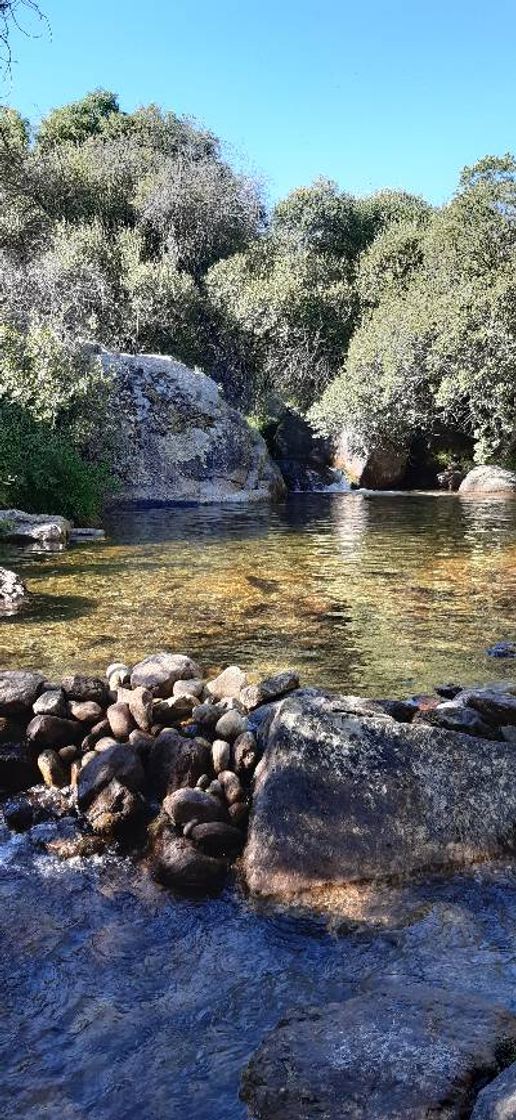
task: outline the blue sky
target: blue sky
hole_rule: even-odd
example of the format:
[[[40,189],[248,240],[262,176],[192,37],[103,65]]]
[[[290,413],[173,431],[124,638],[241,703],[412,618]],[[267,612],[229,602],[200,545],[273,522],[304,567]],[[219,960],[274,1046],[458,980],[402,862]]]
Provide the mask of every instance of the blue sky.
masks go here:
[[[237,159],[263,176],[272,199],[320,175],[333,178],[344,188],[361,195],[384,186],[403,187],[439,203],[453,193],[461,167],[489,152],[501,153],[516,149],[516,0],[245,0],[40,0],[50,22],[51,34],[42,29],[38,38],[12,37],[16,63],[3,97],[33,119],[99,85],[118,92],[123,109],[154,101],[177,112],[195,116],[228,142]]]

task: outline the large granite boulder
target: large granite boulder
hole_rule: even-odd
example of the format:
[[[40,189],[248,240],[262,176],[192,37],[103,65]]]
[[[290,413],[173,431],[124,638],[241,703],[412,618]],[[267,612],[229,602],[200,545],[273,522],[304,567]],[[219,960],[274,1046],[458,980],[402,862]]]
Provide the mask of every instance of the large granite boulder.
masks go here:
[[[5,538],[17,540],[27,540],[60,546],[65,546],[68,542],[72,527],[70,522],[65,517],[42,514],[31,514],[15,509],[1,509],[0,514],[0,525]]]
[[[342,1003],[295,1011],[286,1016],[263,1042],[243,1075],[242,1094],[253,1116],[266,1120],[400,1120],[465,1120],[479,1090],[490,1076],[494,1078],[516,1046],[516,1017],[504,1009],[474,997],[416,983],[385,980]],[[497,1112],[480,1112],[479,1117],[499,1117]],[[499,1114],[514,1117],[515,1111]]]
[[[491,858],[514,850],[516,817],[516,777],[513,748],[509,743],[488,740],[418,724],[397,723],[388,715],[362,714],[355,700],[309,689],[294,693],[281,702],[259,731],[265,753],[256,770],[253,810],[243,864],[248,884],[253,893],[288,898],[297,892],[327,886],[464,865],[476,859]]]
[[[512,495],[516,493],[516,471],[509,470],[499,467],[486,465],[473,468],[462,481],[459,488],[459,493],[469,495],[494,493]]]
[[[333,462],[334,466],[344,471],[349,480],[360,487],[379,490],[396,488],[403,485],[408,461],[408,452],[402,448],[388,447],[363,448],[359,450],[353,431],[346,429],[341,433],[336,445]]]
[[[225,402],[215,382],[199,370],[193,370],[167,356],[119,354],[93,347],[113,381],[113,406],[117,421],[117,454],[115,469],[120,481],[119,499],[133,501],[187,501],[210,502],[281,498],[284,492],[284,484],[280,473],[273,463],[261,435],[249,426],[243,416]]]

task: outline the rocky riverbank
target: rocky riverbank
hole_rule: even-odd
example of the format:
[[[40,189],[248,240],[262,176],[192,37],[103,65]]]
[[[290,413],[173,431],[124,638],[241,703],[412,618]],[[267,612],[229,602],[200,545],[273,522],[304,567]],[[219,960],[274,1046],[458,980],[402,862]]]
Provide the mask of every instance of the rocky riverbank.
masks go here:
[[[384,892],[430,872],[442,875],[484,860],[513,859],[516,816],[516,686],[506,682],[479,689],[444,684],[431,694],[401,701],[365,699],[300,688],[297,674],[291,669],[255,684],[235,665],[209,679],[190,656],[162,652],[133,665],[111,663],[104,678],[73,674],[52,682],[33,670],[0,672],[0,776],[4,821],[16,833],[53,818],[67,824],[66,835],[37,841],[58,857],[90,856],[111,848],[132,853],[159,882],[179,894],[217,894],[233,867],[249,892],[288,905],[318,906],[321,890],[326,901],[382,883]],[[514,1115],[514,1071],[508,1068],[516,1057],[516,1015],[483,990],[482,999],[449,981],[436,986],[381,975],[327,1007],[298,1008],[282,1020],[260,1046],[243,1077],[242,1092],[253,1117],[275,1120],[318,1115],[376,1120],[460,1120]]]

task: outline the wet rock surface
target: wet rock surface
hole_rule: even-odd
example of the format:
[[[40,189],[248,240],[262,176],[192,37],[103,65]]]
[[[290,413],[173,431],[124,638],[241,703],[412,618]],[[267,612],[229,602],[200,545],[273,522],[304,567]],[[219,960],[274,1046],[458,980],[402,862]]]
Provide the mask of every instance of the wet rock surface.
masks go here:
[[[243,1095],[253,1115],[261,1120],[312,1120],[317,1116],[337,1120],[463,1120],[475,1098],[478,1087],[497,1074],[511,1052],[516,1053],[516,1016],[474,997],[422,985],[386,981],[338,1005],[292,1013],[271,1032],[254,1057],[243,1078]]]

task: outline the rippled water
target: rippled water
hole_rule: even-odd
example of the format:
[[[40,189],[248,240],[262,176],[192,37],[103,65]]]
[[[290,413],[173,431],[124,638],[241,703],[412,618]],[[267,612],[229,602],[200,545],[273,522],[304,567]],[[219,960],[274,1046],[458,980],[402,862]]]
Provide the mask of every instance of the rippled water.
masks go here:
[[[19,837],[5,848],[0,883],[3,940],[0,967],[3,1014],[0,1022],[1,1114],[7,1120],[165,1120],[188,1117],[198,1120],[241,1120],[247,1113],[238,1096],[241,1072],[262,1037],[288,1008],[344,999],[357,983],[388,975],[400,975],[486,995],[516,1010],[516,878],[510,870],[498,867],[411,888],[402,921],[393,916],[385,929],[374,928],[366,918],[352,930],[329,930],[320,920],[256,911],[234,890],[217,900],[199,903],[176,900],[153,884],[127,861],[104,858],[58,865],[53,857],[33,854],[27,837]]]
[[[0,562],[15,564],[35,595],[30,610],[19,617],[1,622],[0,661],[7,665],[31,665],[54,675],[72,667],[102,671],[110,660],[121,658],[131,661],[155,649],[166,647],[194,653],[208,669],[234,660],[257,674],[290,665],[300,668],[304,682],[369,694],[402,695],[448,680],[481,681],[512,670],[485,657],[485,648],[497,640],[515,636],[516,548],[516,501],[461,499],[457,496],[318,494],[293,497],[283,506],[178,507],[148,511],[120,511],[111,517],[107,543],[81,545],[61,554],[23,555],[3,547]]]
[[[237,1097],[241,1071],[265,1032],[289,1007],[337,1000],[374,976],[399,975],[485,994],[516,1010],[516,875],[510,867],[486,867],[353,903],[353,926],[338,916],[305,917],[254,908],[235,885],[218,900],[196,903],[178,900],[151,882],[144,869],[126,860],[106,857],[60,863],[36,847],[56,826],[37,826],[30,835],[11,838],[0,832],[0,999],[1,1116],[8,1120],[241,1120],[247,1113]],[[510,666],[484,657],[487,644],[515,636],[516,502],[463,502],[455,497],[301,496],[276,509],[197,508],[118,513],[105,545],[85,545],[62,554],[24,555],[5,549],[0,562],[15,563],[35,593],[30,611],[3,626],[2,663],[40,666],[50,674],[75,666],[97,670],[119,654],[130,659],[162,646],[192,651],[208,666],[236,660],[257,673],[289,663],[300,667],[305,681],[362,692],[404,695],[445,679],[490,679],[510,672]]]

